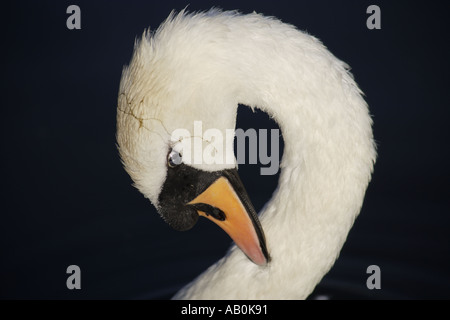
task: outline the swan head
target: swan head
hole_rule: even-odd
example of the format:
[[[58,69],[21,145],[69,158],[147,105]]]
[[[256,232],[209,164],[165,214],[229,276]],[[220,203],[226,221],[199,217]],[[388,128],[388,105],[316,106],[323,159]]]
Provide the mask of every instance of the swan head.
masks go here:
[[[145,32],[140,40],[136,41],[133,56],[129,65],[123,69],[118,98],[117,117],[117,141],[122,162],[138,190],[151,201],[163,219],[175,230],[187,230],[193,227],[200,216],[206,217],[225,230],[252,262],[264,266],[269,260],[263,230],[247,193],[237,173],[234,151],[234,131],[238,104],[231,81],[219,60],[206,57],[216,53],[208,46],[212,40],[217,44],[217,39],[209,39],[206,34],[201,35],[201,45],[186,36],[184,23],[193,23],[192,19],[184,19],[184,13],[171,17],[153,34]],[[196,38],[195,25],[191,25],[189,35]]]

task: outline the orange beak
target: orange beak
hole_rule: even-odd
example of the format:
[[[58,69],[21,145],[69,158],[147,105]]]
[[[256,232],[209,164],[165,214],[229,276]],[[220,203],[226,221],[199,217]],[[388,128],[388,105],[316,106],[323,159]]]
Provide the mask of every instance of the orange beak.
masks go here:
[[[265,244],[264,234],[260,225],[255,211],[251,205],[245,190],[242,185],[238,190],[239,195],[235,190],[227,177],[221,176],[215,181],[204,191],[187,204],[192,206],[197,209],[198,214],[207,218],[215,223],[225,231],[233,240],[236,244],[246,255],[253,262],[258,265],[264,265],[268,262],[269,258]],[[215,212],[219,212],[220,214],[212,214],[207,210],[202,211],[206,204],[207,207],[213,207]],[[237,183],[241,184],[240,179]]]

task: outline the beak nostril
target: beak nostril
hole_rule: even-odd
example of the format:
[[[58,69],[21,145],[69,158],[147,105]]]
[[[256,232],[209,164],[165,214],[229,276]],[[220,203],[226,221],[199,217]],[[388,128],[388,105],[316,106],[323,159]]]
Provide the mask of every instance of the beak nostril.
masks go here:
[[[222,221],[226,220],[226,216],[225,214],[222,210],[218,208],[205,203],[199,203],[195,204],[190,205],[196,209],[196,210],[204,213],[208,216],[211,216],[217,220]]]

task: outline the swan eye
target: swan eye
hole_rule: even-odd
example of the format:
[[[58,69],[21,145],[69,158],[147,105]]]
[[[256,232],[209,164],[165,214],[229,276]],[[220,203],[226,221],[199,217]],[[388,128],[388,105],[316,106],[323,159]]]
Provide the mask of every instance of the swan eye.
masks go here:
[[[182,155],[178,152],[174,150],[172,150],[168,155],[167,163],[169,167],[173,168],[174,167],[182,163]]]

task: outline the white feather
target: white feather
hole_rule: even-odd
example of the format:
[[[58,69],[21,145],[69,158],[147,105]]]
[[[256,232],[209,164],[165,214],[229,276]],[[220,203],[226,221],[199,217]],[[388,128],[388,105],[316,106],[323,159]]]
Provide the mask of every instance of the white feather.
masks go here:
[[[368,108],[346,65],[331,54],[317,39],[275,19],[254,13],[246,15],[212,10],[206,13],[188,14],[183,11],[176,15],[172,13],[154,34],[146,32],[136,44],[132,62],[124,70],[119,92],[117,138],[123,163],[140,191],[158,207],[158,198],[166,173],[166,156],[170,146],[170,133],[177,128],[185,128],[193,132],[194,120],[202,120],[204,128],[216,128],[223,130],[234,128],[238,103],[260,108],[274,118],[280,126],[285,143],[278,188],[270,201],[259,214],[272,260],[267,266],[261,267],[254,264],[236,247],[176,295],[176,299],[302,299],[307,297],[333,264],[361,207],[376,156]],[[234,165],[202,165],[197,168],[210,171],[233,167]]]

